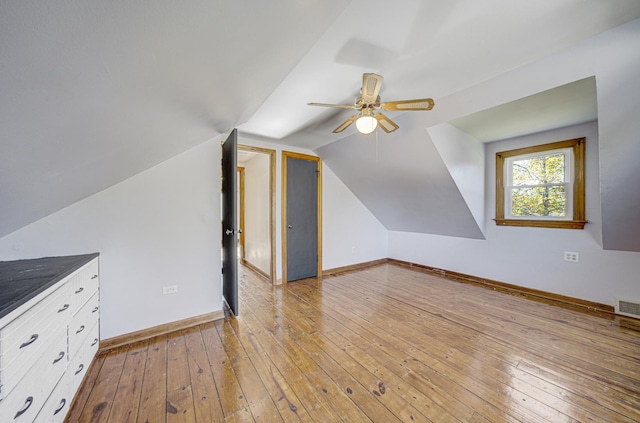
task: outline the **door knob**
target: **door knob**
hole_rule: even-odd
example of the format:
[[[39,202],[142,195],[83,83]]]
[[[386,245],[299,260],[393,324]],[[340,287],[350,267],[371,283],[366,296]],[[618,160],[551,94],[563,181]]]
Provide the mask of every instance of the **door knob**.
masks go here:
[[[292,229],[294,227],[292,225],[288,225],[288,229]]]

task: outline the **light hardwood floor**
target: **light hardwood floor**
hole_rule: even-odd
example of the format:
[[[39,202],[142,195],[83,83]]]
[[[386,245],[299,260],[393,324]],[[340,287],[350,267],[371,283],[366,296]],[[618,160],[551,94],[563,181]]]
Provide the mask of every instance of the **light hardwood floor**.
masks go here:
[[[361,422],[634,422],[640,421],[640,332],[620,326],[620,319],[608,320],[456,282],[390,264],[324,279],[293,282],[284,287],[275,287],[245,268],[240,277],[240,317],[221,320],[110,351],[99,358],[68,417],[71,422],[277,422],[281,421],[330,422],[338,421]]]

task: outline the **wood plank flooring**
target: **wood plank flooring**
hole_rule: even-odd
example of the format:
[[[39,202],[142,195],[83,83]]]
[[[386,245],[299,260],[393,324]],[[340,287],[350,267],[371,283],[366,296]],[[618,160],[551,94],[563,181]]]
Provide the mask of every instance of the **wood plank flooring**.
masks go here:
[[[626,327],[617,320],[608,320],[464,284],[390,264],[386,264],[325,279],[293,282],[284,287],[272,287],[265,279],[243,268],[240,277],[240,315],[112,350],[100,357],[90,373],[84,388],[67,418],[71,422],[311,422],[634,422],[640,422],[640,332]]]

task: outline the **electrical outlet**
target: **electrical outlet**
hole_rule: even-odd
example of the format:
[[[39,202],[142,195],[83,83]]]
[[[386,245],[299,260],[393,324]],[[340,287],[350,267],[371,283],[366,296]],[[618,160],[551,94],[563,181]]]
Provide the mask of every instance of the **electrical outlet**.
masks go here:
[[[354,246],[352,246],[351,251],[352,253],[356,253],[356,247]]]
[[[167,286],[163,287],[163,295],[177,293],[178,289],[177,285],[173,285],[171,286]]]
[[[575,262],[575,263],[579,262],[579,253],[577,252],[573,252],[565,251],[564,254],[564,260],[570,262]]]

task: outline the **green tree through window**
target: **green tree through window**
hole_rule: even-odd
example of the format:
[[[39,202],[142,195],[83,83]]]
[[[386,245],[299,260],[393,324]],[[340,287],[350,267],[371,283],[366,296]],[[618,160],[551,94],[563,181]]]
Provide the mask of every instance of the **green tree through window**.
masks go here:
[[[547,216],[566,217],[565,168],[565,154],[551,154],[531,158],[512,161],[511,215],[520,217],[529,216]]]

